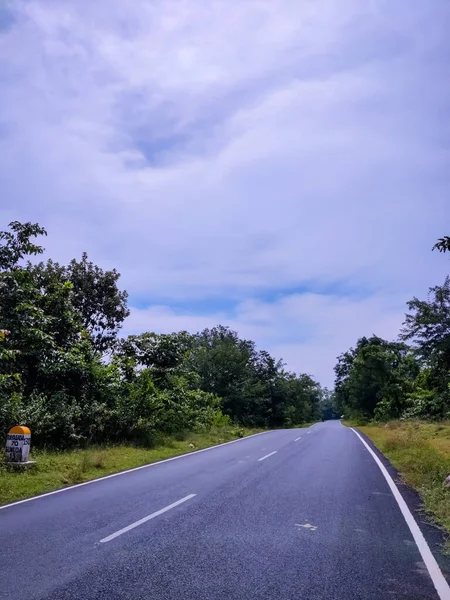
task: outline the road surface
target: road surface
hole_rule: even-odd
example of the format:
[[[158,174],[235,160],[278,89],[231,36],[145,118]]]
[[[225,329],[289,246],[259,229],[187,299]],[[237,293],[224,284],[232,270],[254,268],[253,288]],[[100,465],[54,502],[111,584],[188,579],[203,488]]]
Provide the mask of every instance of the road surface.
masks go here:
[[[355,433],[338,422],[325,422],[306,429],[272,431],[200,452],[8,507],[0,509],[0,598],[71,600],[130,599],[193,600],[240,599],[378,600],[382,599],[433,600],[440,598],[419,549],[379,466]]]

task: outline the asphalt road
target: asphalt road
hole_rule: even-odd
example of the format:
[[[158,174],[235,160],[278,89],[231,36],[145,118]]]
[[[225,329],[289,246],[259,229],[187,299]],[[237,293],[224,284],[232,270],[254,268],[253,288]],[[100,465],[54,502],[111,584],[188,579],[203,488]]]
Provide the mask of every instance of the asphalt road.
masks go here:
[[[354,600],[379,599],[436,600],[438,595],[414,539],[381,470],[357,436],[338,422],[325,422],[309,428],[274,431],[72,489],[0,510],[0,598],[72,600],[129,599],[194,600],[237,599],[301,599]]]

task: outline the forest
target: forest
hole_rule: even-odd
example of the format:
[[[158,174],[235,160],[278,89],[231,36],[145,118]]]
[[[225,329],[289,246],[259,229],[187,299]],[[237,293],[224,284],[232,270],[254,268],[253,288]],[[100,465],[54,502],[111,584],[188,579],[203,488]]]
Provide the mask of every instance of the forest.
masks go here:
[[[320,419],[323,402],[329,402],[330,393],[308,374],[295,374],[286,370],[283,363],[227,327],[221,325],[193,334],[185,331],[163,334],[144,332],[138,335],[121,336],[121,328],[129,313],[127,292],[119,288],[120,275],[116,270],[106,271],[90,261],[86,253],[64,266],[50,259],[38,262],[45,249],[38,242],[48,233],[40,224],[15,222],[0,234],[0,431],[5,435],[10,427],[17,424],[27,425],[32,431],[34,446],[57,449],[83,447],[93,444],[129,442],[151,448],[162,435],[172,435],[185,431],[206,430],[212,426],[231,425],[265,428],[288,427]],[[427,382],[432,378],[424,373]]]
[[[443,284],[429,288],[428,298],[422,299],[414,298],[407,303],[407,313],[397,339],[392,341],[385,340],[375,335],[358,339],[355,346],[340,355],[335,368],[335,387],[333,400],[336,412],[344,412],[346,417],[362,421],[386,421],[392,419],[422,419],[437,420],[450,419],[450,277],[446,276]],[[432,248],[444,253],[450,251],[450,237],[443,237]]]

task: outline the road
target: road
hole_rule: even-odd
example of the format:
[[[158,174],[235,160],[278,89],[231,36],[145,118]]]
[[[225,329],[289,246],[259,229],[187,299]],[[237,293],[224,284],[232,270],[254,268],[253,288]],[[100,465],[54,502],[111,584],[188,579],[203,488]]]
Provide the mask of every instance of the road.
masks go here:
[[[306,429],[279,430],[266,433],[50,495],[0,509],[0,598],[71,600],[130,599],[192,600],[241,599],[378,600],[382,599],[435,600],[439,598],[414,538],[379,466],[355,433],[338,422],[325,422]]]

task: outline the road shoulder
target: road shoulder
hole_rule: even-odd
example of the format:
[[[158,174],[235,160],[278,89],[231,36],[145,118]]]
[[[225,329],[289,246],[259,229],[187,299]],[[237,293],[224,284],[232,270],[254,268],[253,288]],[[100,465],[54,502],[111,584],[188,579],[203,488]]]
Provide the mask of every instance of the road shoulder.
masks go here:
[[[433,521],[430,515],[427,514],[424,509],[423,501],[418,491],[404,481],[399,471],[379,449],[369,437],[362,431],[355,426],[355,429],[377,456],[392,478],[413,516],[427,543],[441,570],[448,582],[450,582],[450,556],[445,551],[445,547],[448,542],[449,535],[445,529]]]

